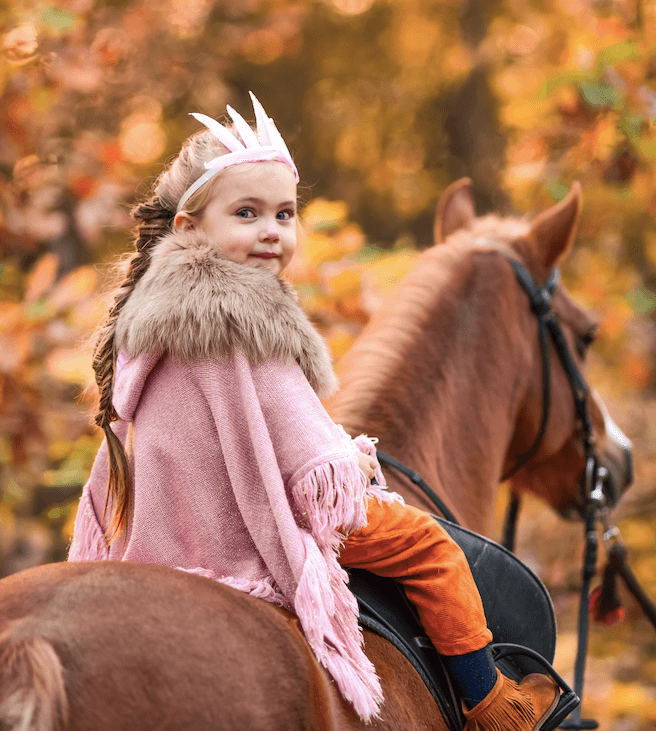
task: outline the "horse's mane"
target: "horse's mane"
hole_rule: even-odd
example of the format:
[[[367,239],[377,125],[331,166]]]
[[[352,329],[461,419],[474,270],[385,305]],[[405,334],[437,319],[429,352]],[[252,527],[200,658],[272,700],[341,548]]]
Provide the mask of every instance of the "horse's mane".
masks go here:
[[[510,253],[513,242],[527,233],[530,227],[526,220],[489,215],[473,221],[467,229],[457,231],[444,242],[431,247],[420,255],[414,267],[372,319],[356,343],[339,364],[340,392],[329,406],[332,416],[350,431],[359,432],[374,423],[379,434],[392,432],[396,441],[412,431],[409,427],[412,420],[421,417],[417,405],[430,401],[429,393],[421,394],[421,389],[432,389],[444,375],[438,372],[424,373],[429,364],[457,362],[447,355],[465,337],[467,313],[474,306],[471,297],[486,296],[481,287],[494,296],[497,277],[490,252]],[[352,422],[357,413],[358,423]]]

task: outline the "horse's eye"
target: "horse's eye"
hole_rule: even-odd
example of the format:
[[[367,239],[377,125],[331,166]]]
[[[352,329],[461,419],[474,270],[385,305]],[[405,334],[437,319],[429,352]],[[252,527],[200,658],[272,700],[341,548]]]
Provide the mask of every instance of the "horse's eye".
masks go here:
[[[596,335],[596,327],[593,327],[584,334],[577,337],[577,348],[579,355],[583,358],[591,344],[594,342]]]

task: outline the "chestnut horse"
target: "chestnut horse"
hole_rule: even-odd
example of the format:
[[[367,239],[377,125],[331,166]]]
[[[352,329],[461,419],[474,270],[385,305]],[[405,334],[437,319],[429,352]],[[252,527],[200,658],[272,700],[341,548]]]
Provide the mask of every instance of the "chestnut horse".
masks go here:
[[[292,615],[265,602],[205,578],[161,566],[118,562],[48,564],[0,580],[0,729],[15,731],[93,731],[104,729],[140,731],[223,730],[265,731],[308,730],[444,731],[446,727],[431,696],[412,666],[384,639],[365,631],[366,651],[380,675],[385,697],[380,718],[367,725],[358,719],[309,650]],[[424,253],[384,314],[377,317],[348,358],[342,393],[332,406],[332,414],[349,429],[379,435],[385,448],[422,472],[467,526],[482,529],[501,474],[531,442],[540,418],[540,364],[534,319],[504,255],[522,260],[540,283],[567,252],[575,233],[580,205],[578,186],[563,203],[541,214],[532,225],[513,219],[475,218],[467,183],[450,187],[440,203],[436,225],[438,245]],[[516,485],[541,493],[560,511],[574,505],[581,460],[569,385],[554,367],[552,417],[539,453],[516,475]],[[588,342],[593,324],[561,289],[554,301],[573,349]],[[627,486],[630,458],[621,438],[613,449],[601,412],[595,410],[595,427],[619,491]],[[410,501],[416,501],[400,482]]]
[[[540,285],[570,250],[578,224],[582,196],[577,183],[563,202],[538,216],[531,226],[521,221],[490,216],[476,220],[469,179],[450,185],[440,200],[435,225],[436,245],[427,251],[340,363],[340,390],[328,407],[332,417],[353,435],[366,433],[378,436],[380,450],[400,460],[420,474],[450,508],[461,524],[479,533],[489,533],[491,512],[502,475],[512,472],[512,491],[532,490],[566,518],[579,513],[581,505],[580,481],[586,461],[572,392],[554,347],[550,347],[551,398],[548,423],[536,455],[514,472],[522,456],[530,450],[540,430],[543,408],[543,374],[537,320],[507,258],[522,262]],[[632,444],[614,423],[595,391],[587,401],[600,463],[609,471],[604,491],[609,503],[614,503],[632,481]],[[585,353],[595,337],[596,324],[572,299],[560,284],[551,301],[579,371],[584,373]],[[436,513],[435,505],[413,482],[390,470],[388,483],[411,504]]]

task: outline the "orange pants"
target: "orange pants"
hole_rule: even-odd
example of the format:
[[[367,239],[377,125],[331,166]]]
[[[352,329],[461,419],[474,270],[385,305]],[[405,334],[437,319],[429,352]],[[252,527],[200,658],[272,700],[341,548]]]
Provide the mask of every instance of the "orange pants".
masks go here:
[[[402,584],[407,597],[415,606],[427,635],[440,654],[449,656],[465,654],[485,647],[493,638],[487,626],[482,602],[464,553],[434,518],[424,511],[397,503],[379,504],[375,498],[369,498],[367,506],[368,525],[348,536],[340,551],[339,562],[342,566],[368,570],[377,575],[394,578]]]

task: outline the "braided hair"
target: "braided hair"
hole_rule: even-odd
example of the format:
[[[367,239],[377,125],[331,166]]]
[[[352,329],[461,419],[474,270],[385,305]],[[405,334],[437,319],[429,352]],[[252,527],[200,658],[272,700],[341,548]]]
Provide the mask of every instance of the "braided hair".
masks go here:
[[[119,417],[112,403],[117,355],[115,344],[116,325],[120,314],[135,286],[145,273],[150,263],[152,249],[161,238],[172,230],[177,204],[188,187],[205,172],[204,162],[229,151],[212,135],[204,130],[193,135],[184,144],[179,154],[168,169],[163,172],[156,182],[153,195],[146,201],[135,206],[131,211],[131,216],[137,223],[135,250],[128,263],[125,278],[114,294],[114,300],[104,323],[100,329],[93,354],[93,367],[99,392],[99,404],[94,423],[103,429],[107,445],[109,477],[102,521],[103,527],[110,504],[113,513],[105,531],[105,538],[108,545],[123,531],[126,536],[133,502],[131,468],[123,445],[110,426]],[[183,207],[189,215],[199,215],[211,196],[214,178],[190,197]]]

